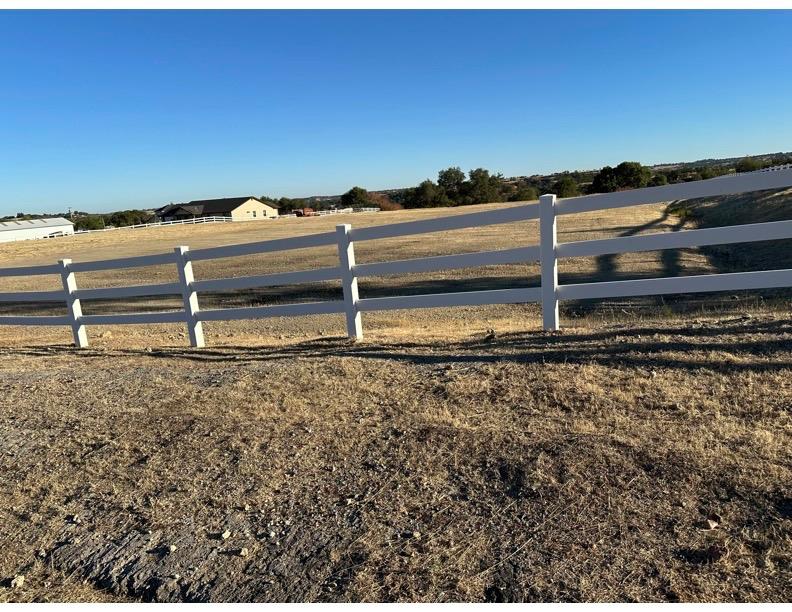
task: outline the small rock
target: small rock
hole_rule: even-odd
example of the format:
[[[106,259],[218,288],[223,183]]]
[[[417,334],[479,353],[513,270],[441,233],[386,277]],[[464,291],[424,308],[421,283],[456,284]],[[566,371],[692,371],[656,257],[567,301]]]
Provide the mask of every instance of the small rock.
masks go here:
[[[180,574],[176,573],[176,574],[171,575],[171,579],[175,581],[177,581],[181,579],[181,578]]]
[[[81,518],[77,515],[70,515],[72,516],[68,517],[68,521],[73,524],[81,524]]]
[[[221,535],[221,539],[226,540],[230,538],[232,534],[231,533],[229,530],[225,530]]]
[[[250,512],[251,510],[251,506],[249,504],[245,504],[243,509],[244,509],[245,512]]]
[[[42,548],[37,551],[37,556],[40,558],[45,558],[47,554],[45,549]]]
[[[276,536],[276,535],[275,531],[270,531],[269,533],[269,537],[271,538],[275,538]]]
[[[248,548],[244,547],[240,549],[238,553],[240,557],[247,557],[249,553]]]
[[[412,534],[412,538],[413,536],[416,540],[420,540],[421,538],[421,532],[419,531],[413,531]]]
[[[25,577],[24,575],[19,574],[14,577],[11,582],[11,587],[14,588],[20,588],[24,585]]]
[[[713,530],[717,528],[721,524],[723,520],[719,514],[715,513],[710,513],[707,517],[703,524],[703,528],[707,530]]]
[[[168,552],[171,553],[175,552],[177,549],[177,548],[174,544],[170,544],[168,547]]]

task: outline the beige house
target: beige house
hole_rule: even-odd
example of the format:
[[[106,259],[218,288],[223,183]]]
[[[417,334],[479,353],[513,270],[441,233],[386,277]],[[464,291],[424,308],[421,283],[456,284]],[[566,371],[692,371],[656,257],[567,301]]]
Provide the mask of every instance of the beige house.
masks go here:
[[[163,221],[181,220],[202,217],[210,217],[214,216],[229,217],[236,221],[270,218],[278,217],[278,209],[255,197],[249,196],[242,197],[192,201],[187,203],[166,205],[156,211],[157,216]]]

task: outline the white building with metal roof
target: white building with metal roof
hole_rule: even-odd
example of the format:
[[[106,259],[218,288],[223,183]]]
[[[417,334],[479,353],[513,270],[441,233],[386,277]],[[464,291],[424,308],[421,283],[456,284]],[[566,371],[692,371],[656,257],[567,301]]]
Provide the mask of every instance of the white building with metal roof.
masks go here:
[[[62,217],[50,218],[22,220],[13,220],[0,222],[0,242],[6,242],[22,240],[57,237],[61,236],[72,235],[74,231],[72,222]]]

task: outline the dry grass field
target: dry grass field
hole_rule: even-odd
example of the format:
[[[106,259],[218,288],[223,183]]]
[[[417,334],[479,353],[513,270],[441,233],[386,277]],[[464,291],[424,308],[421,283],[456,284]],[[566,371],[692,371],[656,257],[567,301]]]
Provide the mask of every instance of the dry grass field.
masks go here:
[[[4,265],[48,264],[64,257],[82,261],[167,252],[181,243],[196,248],[271,239],[333,230],[337,223],[350,223],[358,227],[486,210],[493,204],[450,209],[409,211],[215,225],[182,226],[98,233],[51,241],[21,242],[0,245]],[[363,242],[355,244],[358,263],[485,250],[535,244],[538,238],[538,222],[534,221],[407,237]],[[538,263],[496,266],[390,277],[360,279],[362,297],[528,286],[539,284]],[[706,256],[694,250],[643,253],[564,260],[560,266],[561,283],[706,273],[715,270]],[[535,305],[440,312],[415,311],[366,315],[365,331],[434,333],[439,318],[466,332],[515,323],[518,329],[534,328],[538,319]],[[559,218],[559,241],[582,240],[644,232],[668,231],[682,227],[683,221],[669,214],[661,204]],[[240,276],[338,265],[335,246],[194,263],[197,279]],[[340,298],[341,292],[338,281],[202,295],[201,307],[208,308]],[[230,332],[225,325],[207,325],[207,338],[212,344],[222,343],[227,333],[253,333],[262,337],[340,333],[343,329],[342,317],[330,315],[306,320],[243,322]],[[144,268],[78,274],[79,287],[101,287],[177,280],[175,266],[153,266]],[[105,301],[82,302],[84,313],[161,310],[180,307],[180,297],[131,299],[121,304]],[[565,314],[570,318],[591,310],[604,317],[615,310],[622,321],[626,303],[629,316],[639,316],[645,304],[649,313],[657,313],[658,299],[565,306]],[[60,279],[54,276],[22,278],[0,278],[0,290],[59,289]],[[0,312],[61,313],[66,311],[60,303],[46,309],[0,304]],[[174,334],[154,335],[147,329],[142,332],[145,343],[168,345]],[[133,339],[140,335],[140,328],[114,328],[112,335]],[[32,329],[28,341],[47,338],[47,332]],[[716,302],[711,297],[701,300],[688,300],[684,304],[706,303],[711,308]],[[8,342],[18,339],[18,330],[12,330]],[[63,341],[68,341],[69,332],[61,329]],[[106,330],[94,327],[93,336]]]
[[[91,348],[77,351],[67,329],[0,328],[0,601],[788,601],[792,595],[792,382],[792,325],[786,296],[744,294],[566,304],[562,308],[563,332],[541,333],[537,305],[522,305],[366,313],[364,342],[346,341],[341,315],[207,324],[207,349],[189,349],[182,325],[89,327]],[[474,207],[99,233],[58,240],[0,245],[3,266],[49,263],[63,256],[79,261],[163,252],[183,243],[195,248],[326,231],[345,221],[360,226],[487,209]],[[356,244],[359,263],[535,244],[536,222]],[[722,272],[724,259],[697,250],[561,261],[561,282]],[[362,296],[536,285],[539,267],[532,263],[361,281]],[[561,241],[680,229],[684,221],[659,205],[560,218]],[[336,265],[333,247],[197,263],[197,279]],[[201,296],[202,307],[276,303],[340,295],[337,282]],[[83,288],[176,280],[168,266],[77,275]],[[0,291],[57,288],[57,278],[0,278]],[[179,307],[176,299],[130,301],[125,311]],[[83,303],[84,312],[119,311],[118,303]]]

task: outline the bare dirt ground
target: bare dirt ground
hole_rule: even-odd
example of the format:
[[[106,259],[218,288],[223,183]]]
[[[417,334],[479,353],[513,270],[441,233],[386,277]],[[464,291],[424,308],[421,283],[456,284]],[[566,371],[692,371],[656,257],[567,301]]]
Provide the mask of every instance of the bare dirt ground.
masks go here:
[[[562,333],[540,333],[536,305],[373,313],[363,318],[367,339],[357,344],[344,340],[342,317],[324,316],[207,325],[208,349],[191,350],[179,325],[90,329],[92,348],[74,350],[67,329],[0,328],[0,601],[788,601],[792,595],[792,382],[792,329],[787,298],[712,296],[708,299],[638,300],[565,306]],[[63,255],[82,260],[164,251],[174,245],[207,246],[330,229],[339,218],[157,230],[125,239],[121,232],[2,246],[3,266],[45,263]],[[535,223],[448,235],[432,242],[408,239],[360,244],[359,261],[508,247],[534,242]],[[710,257],[694,250],[568,262],[560,270],[568,278],[623,278],[719,270]],[[372,281],[363,291],[397,293],[535,283],[538,270],[528,265]],[[561,240],[678,228],[681,222],[660,206],[564,219]],[[206,266],[202,278],[334,265],[333,252],[318,249],[248,262],[232,260]],[[84,275],[83,286],[169,280],[152,267],[142,276]],[[207,298],[206,303],[241,305],[286,299],[277,290]],[[355,225],[442,214],[443,210],[352,216]],[[2,279],[0,290],[42,288],[40,279]],[[139,302],[133,308],[161,308],[169,302]],[[315,299],[316,292],[286,294],[289,299]]]

